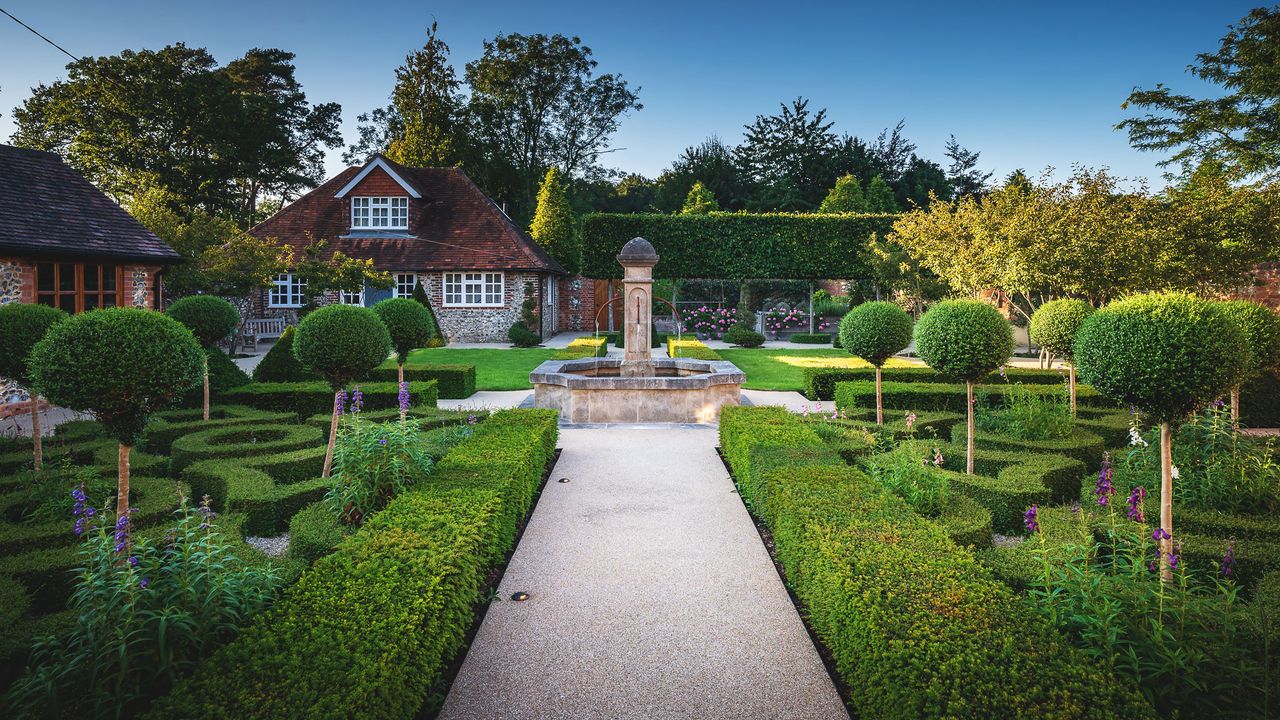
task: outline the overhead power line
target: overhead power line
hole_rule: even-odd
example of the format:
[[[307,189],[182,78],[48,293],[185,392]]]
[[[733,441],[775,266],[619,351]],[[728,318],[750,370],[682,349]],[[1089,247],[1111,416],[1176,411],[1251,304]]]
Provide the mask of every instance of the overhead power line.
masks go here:
[[[3,8],[0,8],[0,12],[11,19],[15,22],[64,54],[74,60],[78,61],[81,59],[64,48],[23,21],[13,15]]]

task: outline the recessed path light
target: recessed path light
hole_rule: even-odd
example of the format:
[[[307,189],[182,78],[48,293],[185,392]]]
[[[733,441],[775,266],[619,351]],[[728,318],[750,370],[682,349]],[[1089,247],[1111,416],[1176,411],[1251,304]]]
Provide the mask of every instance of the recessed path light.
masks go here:
[[[529,598],[529,594],[526,592],[520,591],[512,594],[511,600],[519,602],[525,601]]]

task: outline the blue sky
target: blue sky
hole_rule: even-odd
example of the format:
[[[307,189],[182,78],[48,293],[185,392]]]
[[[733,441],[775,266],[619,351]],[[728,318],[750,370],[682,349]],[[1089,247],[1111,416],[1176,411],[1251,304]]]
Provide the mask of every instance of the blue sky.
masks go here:
[[[1227,27],[1257,3],[1216,0],[1209,2],[898,2],[894,3],[630,2],[539,3],[521,2],[251,2],[0,0],[1,6],[78,55],[113,54],[125,48],[155,48],[177,41],[208,48],[223,62],[253,47],[279,47],[296,53],[299,78],[312,101],[338,101],[343,107],[343,131],[354,139],[355,115],[385,102],[404,54],[422,44],[424,30],[434,17],[458,67],[480,55],[483,41],[500,32],[577,34],[594,50],[602,71],[622,73],[640,92],[645,108],[625,119],[608,164],[654,177],[685,147],[713,133],[737,143],[743,124],[799,95],[811,98],[811,107],[827,107],[837,130],[869,138],[901,119],[923,155],[939,161],[949,133],[982,154],[982,165],[1002,175],[1019,166],[1032,172],[1079,163],[1108,166],[1121,176],[1159,180],[1158,156],[1130,150],[1124,134],[1111,128],[1126,115],[1120,106],[1131,88],[1163,82],[1181,91],[1212,93],[1184,72],[1195,53],[1213,50]],[[0,142],[12,133],[11,110],[28,96],[30,86],[63,78],[67,57],[0,15]],[[329,171],[341,168],[340,152],[330,152]]]

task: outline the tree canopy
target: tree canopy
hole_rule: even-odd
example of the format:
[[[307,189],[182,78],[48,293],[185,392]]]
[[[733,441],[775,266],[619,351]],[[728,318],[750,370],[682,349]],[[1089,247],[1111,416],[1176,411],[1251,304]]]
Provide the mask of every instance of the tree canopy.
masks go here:
[[[566,188],[557,169],[553,167],[547,171],[539,191],[536,210],[530,228],[530,236],[565,268],[575,273],[580,265],[581,250],[577,244],[572,211],[569,204]]]
[[[704,214],[719,210],[719,205],[714,195],[699,181],[694,183],[686,197],[684,204],[681,210],[681,214]]]

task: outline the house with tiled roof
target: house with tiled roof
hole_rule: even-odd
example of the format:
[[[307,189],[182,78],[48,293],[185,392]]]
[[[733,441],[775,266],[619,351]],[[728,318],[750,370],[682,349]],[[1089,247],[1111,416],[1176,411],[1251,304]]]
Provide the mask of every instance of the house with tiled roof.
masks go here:
[[[165,268],[179,261],[182,257],[53,153],[0,145],[0,303],[44,303],[74,313],[101,307],[121,306],[160,307],[161,277]]]
[[[350,257],[371,260],[378,269],[391,273],[395,284],[387,291],[366,286],[362,292],[344,292],[328,301],[370,306],[387,297],[409,297],[418,282],[423,285],[443,333],[451,341],[506,342],[508,329],[518,320],[527,287],[537,300],[544,337],[568,328],[560,313],[562,292],[581,293],[582,281],[571,277],[458,168],[408,168],[377,154],[362,166],[349,167],[250,230],[251,235],[289,245],[298,257],[307,246],[324,239],[328,253],[339,251]],[[301,306],[304,279],[293,273],[284,273],[255,302],[261,316],[290,316]],[[572,325],[581,325],[581,313],[576,313]],[[566,309],[581,304],[565,302]]]

